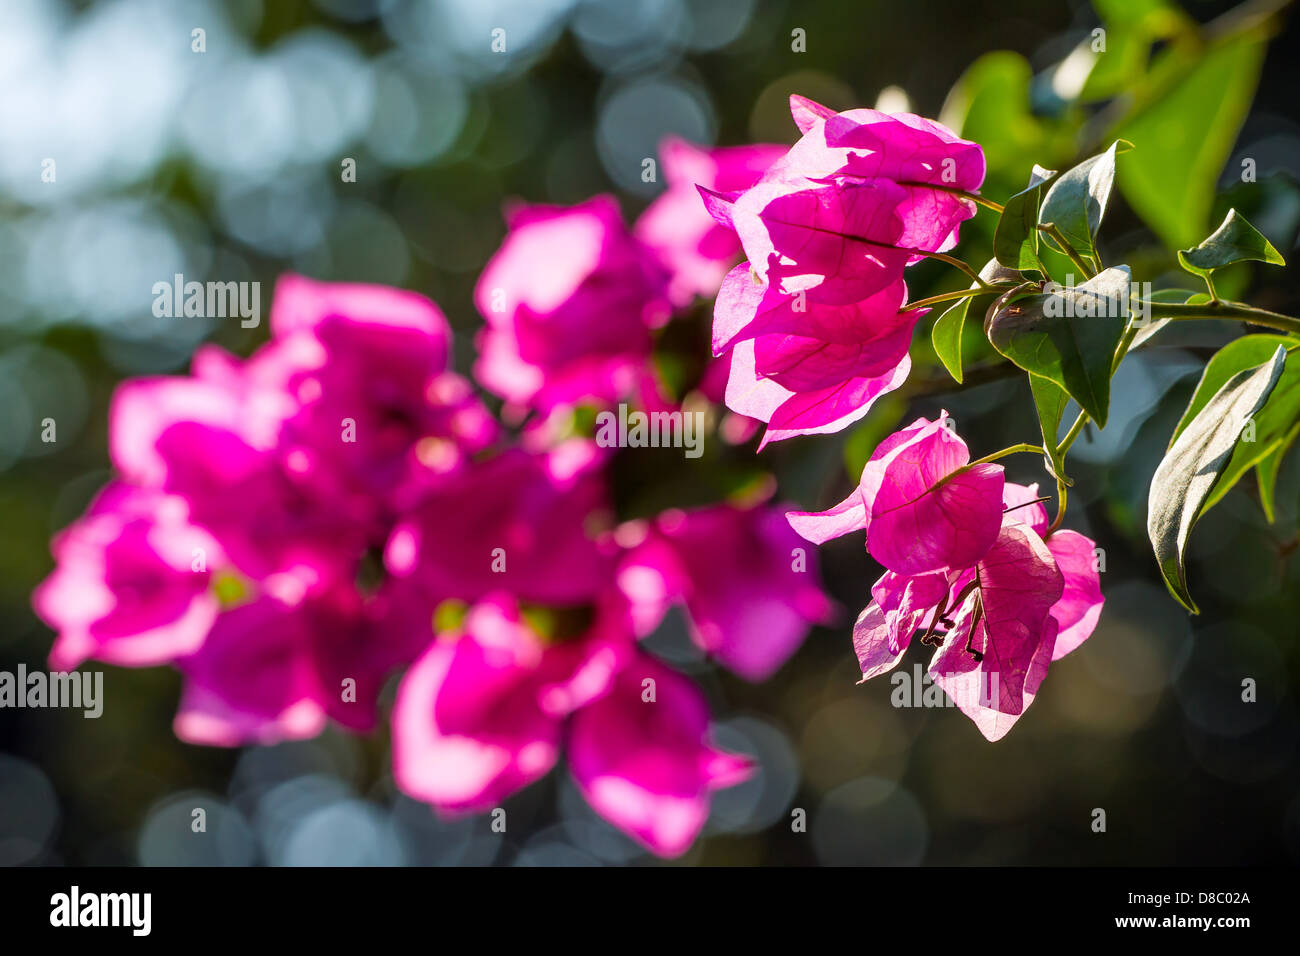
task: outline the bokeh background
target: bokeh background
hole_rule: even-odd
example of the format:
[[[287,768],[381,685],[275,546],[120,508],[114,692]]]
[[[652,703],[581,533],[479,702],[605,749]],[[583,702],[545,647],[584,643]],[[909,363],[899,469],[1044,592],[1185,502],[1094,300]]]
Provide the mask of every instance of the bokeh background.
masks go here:
[[[641,181],[642,161],[668,132],[708,145],[794,140],[785,101],[795,91],[839,108],[879,103],[936,116],[987,146],[990,196],[1000,200],[1022,187],[1033,162],[1058,169],[1120,135],[1133,141],[1103,233],[1107,262],[1130,262],[1136,277],[1174,284],[1172,249],[1196,243],[1235,204],[1291,258],[1300,221],[1300,32],[1283,4],[1190,3],[1179,9],[1154,0],[953,2],[708,0],[9,0],[0,5],[0,670],[42,667],[52,636],[30,611],[29,592],[51,567],[48,543],[107,479],[106,408],[113,386],[129,375],[182,371],[203,340],[246,354],[267,335],[233,321],[153,318],[151,285],[171,278],[261,281],[264,315],[278,273],[408,286],[436,299],[457,331],[458,368],[468,370],[479,319],[470,302],[474,279],[505,233],[500,208],[509,197],[564,203],[613,192],[631,220],[664,186]],[[1035,705],[1005,740],[990,746],[955,709],[895,709],[885,680],[860,687],[848,630],[877,573],[855,538],[822,549],[827,587],[844,608],[839,624],[817,631],[769,683],[753,687],[698,658],[676,617],[649,644],[707,688],[723,745],[758,755],[763,770],[749,784],[718,794],[706,836],[680,861],[689,864],[1167,864],[1300,862],[1300,569],[1295,561],[1300,453],[1283,464],[1277,523],[1266,523],[1249,479],[1203,520],[1193,537],[1189,575],[1204,614],[1191,620],[1160,585],[1144,534],[1147,484],[1207,356],[1239,328],[1171,329],[1126,361],[1115,386],[1110,427],[1075,444],[1070,520],[1106,550],[1102,624],[1081,650],[1055,665]],[[332,730],[312,742],[230,751],[183,745],[170,731],[180,680],[170,669],[105,669],[106,712],[0,710],[0,864],[643,863],[651,858],[591,813],[561,770],[507,802],[509,833],[493,836],[485,817],[448,823],[392,789],[385,732],[359,739]],[[840,499],[876,441],[902,421],[948,409],[977,455],[1038,434],[1022,375],[952,391],[929,350],[923,322],[912,383],[848,433],[783,442],[761,454],[714,440],[699,463],[642,451],[615,471],[620,518],[705,502],[771,474],[782,498],[818,508]],[[1300,312],[1300,270],[1239,268],[1219,281],[1221,291],[1291,315]],[[669,328],[662,346],[664,375],[687,388],[706,360],[709,302]],[[915,297],[959,286],[941,264],[922,263],[909,280]],[[982,212],[959,248],[976,265],[988,257],[992,218]],[[1022,455],[1009,465],[1012,480],[1042,480],[1036,463]],[[195,801],[208,809],[208,834],[188,832]],[[507,30],[508,55],[490,52],[494,27]],[[40,441],[42,418],[58,420],[58,442]],[[1257,680],[1258,702],[1241,703],[1241,681]],[[57,160],[57,183],[41,182],[44,157]],[[357,182],[341,182],[340,162],[356,159]],[[1106,53],[1090,53],[1096,27],[1106,29]],[[206,53],[190,51],[194,28],[206,30]],[[1106,810],[1107,833],[1092,832],[1093,809]],[[790,49],[793,29],[806,30],[806,53]],[[793,810],[807,811],[807,832],[791,829]]]

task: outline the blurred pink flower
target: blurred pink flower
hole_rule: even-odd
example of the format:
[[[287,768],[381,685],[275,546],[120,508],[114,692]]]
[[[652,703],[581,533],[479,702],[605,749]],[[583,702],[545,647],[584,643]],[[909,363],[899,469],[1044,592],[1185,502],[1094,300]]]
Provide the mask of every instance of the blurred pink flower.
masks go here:
[[[814,624],[827,622],[833,606],[820,587],[816,558],[783,518],[782,509],[768,505],[746,508],[724,504],[690,511],[666,511],[651,523],[621,527],[620,538],[639,538],[619,568],[619,584],[638,610],[638,630],[644,634],[653,629],[673,602],[684,602],[692,636],[699,647],[746,680],[765,681],[795,652]]]
[[[186,679],[174,728],[179,737],[191,743],[226,746],[314,737],[330,719],[355,732],[374,729],[378,697],[387,675],[419,653],[429,641],[428,617],[422,617],[425,633],[421,635],[405,621],[394,619],[394,608],[382,598],[367,601],[353,588],[337,587],[323,594],[285,600],[268,592],[220,613],[203,645],[176,664]]]
[[[556,404],[572,404],[583,400],[614,401],[651,387],[651,330],[664,324],[671,315],[667,274],[652,253],[627,230],[615,199],[601,195],[573,207],[519,205],[508,213],[509,234],[482,274],[475,289],[475,302],[487,325],[479,336],[475,376],[484,386],[517,407],[547,412]]]
[[[699,147],[672,136],[660,145],[660,160],[667,188],[641,215],[634,226],[634,234],[661,258],[672,274],[669,295],[675,307],[688,306],[696,296],[711,296],[716,293],[726,272],[741,252],[740,242],[732,231],[716,222],[701,206],[697,185],[725,194],[742,191],[754,185],[766,169],[786,152],[785,146],[767,145],[715,148]]]
[[[448,813],[485,811],[551,770],[558,758],[566,716],[608,690],[614,674],[630,657],[634,640],[624,605],[604,601],[588,631],[559,643],[549,643],[527,623],[513,597],[496,592],[471,608],[459,632],[440,634],[403,677],[393,715],[393,764],[395,781],[406,792]]]
[[[749,758],[715,749],[708,740],[709,714],[704,696],[694,683],[649,656],[639,653],[618,675],[608,692],[574,714],[569,739],[569,766],[581,792],[597,812],[661,856],[678,856],[689,848],[708,818],[709,792],[743,782],[754,769]]]
[[[482,450],[497,438],[498,427],[465,380],[447,369],[451,333],[441,312],[432,301],[411,292],[378,286],[326,283],[287,275],[278,282],[271,317],[276,353],[288,367],[285,387],[298,403],[280,435],[280,454],[298,474],[308,478],[313,491],[336,507],[346,501],[354,511],[396,512],[416,502],[444,474],[460,467],[467,456]]]
[[[210,589],[212,574],[224,561],[219,545],[204,531],[188,523],[183,500],[114,482],[101,491],[85,515],[55,537],[52,548],[57,567],[32,595],[35,611],[58,635],[49,656],[52,668],[71,671],[89,657],[121,666],[146,666],[167,663],[198,648],[218,613],[218,601]]]
[[[541,454],[512,448],[448,478],[434,495],[398,520],[385,548],[385,566],[394,576],[411,579],[436,601],[447,597],[475,601],[495,591],[507,591],[523,601],[564,604],[586,602],[605,589],[612,578],[616,548],[608,531],[612,524],[601,451],[590,441],[575,438]]]

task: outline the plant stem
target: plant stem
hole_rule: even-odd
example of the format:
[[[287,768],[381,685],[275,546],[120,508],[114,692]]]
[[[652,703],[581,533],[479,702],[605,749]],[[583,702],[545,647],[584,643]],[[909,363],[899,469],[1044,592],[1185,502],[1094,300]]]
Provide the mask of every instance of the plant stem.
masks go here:
[[[1045,456],[1045,451],[1041,446],[1027,443],[1020,443],[1003,449],[969,463],[968,467],[992,462],[1015,453],[1033,453]]]
[[[1086,278],[1091,279],[1097,274],[1065,238],[1054,223],[1039,224],[1036,228],[1051,237],[1059,246]]]
[[[1165,304],[1142,301],[1143,306],[1151,308],[1153,317],[1168,318],[1177,320],[1220,319],[1238,320],[1291,333],[1300,334],[1300,318],[1283,315],[1236,302],[1222,300],[1217,302],[1198,304],[1171,303]]]
[[[1004,211],[1004,205],[984,196],[954,187],[946,186],[930,183],[906,181],[900,181],[899,185],[908,186],[915,186],[927,188],[956,195],[974,202],[978,205],[982,206],[1000,214]]]
[[[971,278],[978,286],[980,291],[987,291],[993,288],[980,277],[977,272],[964,262],[946,254],[915,249],[901,249],[907,252],[917,254],[944,262],[957,268]]]
[[[987,288],[975,288],[944,293],[907,303],[904,307],[903,312],[911,310],[977,296],[987,294],[990,289],[1012,288],[1009,284],[997,283]]]
[[[1048,529],[1047,536],[1049,536],[1059,528],[1062,523],[1066,513],[1067,503],[1067,487],[1058,477],[1057,482],[1057,490],[1058,504],[1056,516]]]
[[[1069,448],[1082,430],[1085,424],[1089,421],[1089,415],[1082,410],[1057,448],[1063,459]]]

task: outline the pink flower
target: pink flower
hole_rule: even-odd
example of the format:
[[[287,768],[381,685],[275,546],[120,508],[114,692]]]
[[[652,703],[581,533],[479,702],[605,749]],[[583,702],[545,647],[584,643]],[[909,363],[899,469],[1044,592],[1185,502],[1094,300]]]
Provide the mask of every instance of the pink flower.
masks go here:
[[[922,418],[881,442],[865,466],[859,486],[841,503],[821,513],[791,513],[788,517],[795,530],[817,544],[857,529],[866,529],[867,552],[885,567],[903,576],[971,566],[991,547],[1003,523],[1003,468],[996,464],[971,465],[968,447],[952,429],[945,412],[932,422]]]
[[[401,608],[380,598],[367,603],[353,588],[336,587],[323,594],[287,599],[267,593],[221,612],[202,646],[176,664],[186,678],[180,708],[175,720],[176,735],[191,743],[226,746],[313,737],[331,720],[355,731],[370,731],[375,725],[378,696],[388,673],[414,657],[429,642],[428,616],[423,617],[423,634],[395,615]]]
[[[396,524],[385,551],[385,565],[392,574],[419,584],[435,601],[450,597],[473,601],[502,589],[525,601],[562,604],[583,603],[595,597],[612,579],[616,547],[606,532],[612,522],[599,449],[586,440],[571,440],[542,455],[513,448],[448,478],[425,503],[403,516]]]
[[[900,311],[907,293],[901,278],[864,300],[841,306],[808,301],[803,293],[788,296],[762,284],[744,263],[727,274],[716,301],[713,339],[716,356],[731,348],[731,364],[725,402],[734,411],[769,423],[762,445],[796,435],[838,431],[867,414],[877,397],[900,386],[910,370],[909,348],[915,324],[928,310]]]
[[[961,139],[940,124],[906,113],[889,114],[863,108],[837,114],[800,97],[791,97],[792,111],[803,135],[784,157],[772,164],[755,185],[736,196],[712,191],[706,197],[712,215],[735,228],[750,262],[766,282],[786,293],[807,290],[811,299],[831,304],[846,304],[869,297],[899,278],[904,266],[920,260],[920,252],[942,252],[956,244],[960,223],[975,214],[975,203],[957,193],[977,191],[986,171],[980,146]]]
[[[922,419],[881,442],[864,469],[860,485],[843,502],[824,512],[787,515],[798,532],[818,543],[865,528],[868,552],[889,570],[872,586],[873,599],[854,624],[854,645],[865,681],[896,667],[916,631],[923,631],[922,642],[937,648],[929,669],[934,679],[990,741],[1004,736],[1033,700],[1051,662],[1083,642],[1094,629],[1102,603],[1092,541],[1072,531],[1049,533],[1047,511],[1038,500],[1037,487],[1006,484],[1000,464],[971,464],[966,444],[948,429],[946,414],[934,422]],[[1068,633],[1068,643],[1060,646],[1057,632]]]
[[[216,351],[202,351],[194,361],[197,377],[162,377],[128,380],[115,391],[110,409],[109,444],[114,464],[127,481],[183,498],[190,521],[214,535],[232,564],[245,575],[256,580],[280,573],[291,573],[310,583],[351,575],[355,556],[365,548],[365,530],[347,507],[324,508],[312,501],[307,489],[279,457],[277,443],[285,421],[297,405],[282,391],[286,374],[281,360],[264,352],[243,363]]]
[[[827,621],[833,606],[820,588],[815,556],[807,554],[802,541],[791,529],[778,508],[764,505],[747,509],[725,504],[687,512],[667,511],[649,524],[620,528],[620,538],[641,537],[619,569],[619,584],[640,612],[638,627],[643,634],[654,628],[672,602],[683,601],[696,644],[745,679],[756,682],[768,679],[800,645],[813,624]]]
[[[696,295],[710,296],[716,293],[729,266],[734,262],[742,249],[734,231],[716,222],[702,207],[696,186],[727,194],[743,191],[754,185],[766,169],[787,151],[782,145],[760,145],[707,149],[670,137],[659,147],[662,168],[668,187],[639,217],[634,228],[635,236],[657,254],[672,274],[668,296],[677,307],[688,306]]]
[[[101,491],[85,516],[57,535],[51,547],[57,564],[52,574],[35,590],[32,603],[38,615],[59,633],[49,656],[52,668],[71,671],[89,657],[122,666],[147,666],[169,662],[198,648],[218,613],[218,603],[210,588],[212,571],[223,564],[222,550],[208,534],[187,522],[184,501],[160,493],[115,483]]]
[[[284,276],[278,282],[270,320],[277,341],[271,349],[284,368],[284,387],[297,403],[280,436],[279,455],[330,506],[379,517],[415,503],[445,473],[460,467],[466,457],[487,447],[497,437],[498,427],[464,379],[447,370],[450,332],[440,310],[430,300],[411,292],[378,286],[318,282],[298,276]]]
[[[1050,612],[1063,593],[1064,579],[1044,541],[1025,523],[1007,522],[994,545],[976,566],[977,586],[956,613],[955,622],[931,662],[930,674],[988,740],[997,740],[1007,732],[1032,701],[1052,659],[1059,624]]]
[[[487,324],[478,341],[480,352],[474,374],[485,387],[517,406],[546,412],[558,404],[571,404],[586,399],[611,402],[649,386],[651,330],[665,323],[672,312],[667,296],[668,277],[652,253],[628,232],[614,199],[602,195],[573,207],[519,206],[508,214],[509,235],[480,277],[474,299]]]
[[[661,856],[676,856],[688,849],[707,819],[710,791],[743,782],[753,769],[748,758],[715,749],[708,741],[709,714],[703,695],[690,680],[641,653],[620,672],[609,692],[574,714],[569,742],[569,762],[574,779],[587,800],[600,814]]]
[[[719,224],[735,230],[749,260],[725,277],[715,307],[714,354],[733,348],[726,402],[734,411],[769,423],[763,444],[797,435],[838,431],[865,415],[878,397],[900,386],[911,369],[907,353],[915,323],[926,311],[906,309],[905,267],[956,244],[960,223],[974,214],[975,204],[961,193],[975,191],[983,181],[984,163],[981,149],[934,122],[914,116],[858,110],[837,114],[801,97],[791,97],[791,110],[803,136],[749,188],[733,191],[701,187],[706,208]]]
[[[483,812],[549,772],[558,759],[567,716],[607,691],[615,673],[630,658],[633,640],[625,609],[619,602],[605,602],[597,609],[595,622],[587,632],[558,644],[547,643],[527,624],[515,601],[505,594],[493,594],[471,609],[459,632],[440,635],[404,675],[393,714],[393,764],[395,781],[404,791],[446,813]]]

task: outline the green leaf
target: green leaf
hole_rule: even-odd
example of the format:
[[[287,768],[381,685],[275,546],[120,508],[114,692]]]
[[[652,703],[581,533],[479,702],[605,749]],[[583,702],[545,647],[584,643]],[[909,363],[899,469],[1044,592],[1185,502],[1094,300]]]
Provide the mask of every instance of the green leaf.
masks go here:
[[[1038,222],[1042,224],[1053,223],[1074,249],[1083,256],[1097,258],[1095,238],[1107,205],[1114,181],[1116,153],[1131,145],[1116,140],[1105,152],[1090,158],[1059,175],[1048,189],[1038,213]]]
[[[1217,230],[1197,246],[1178,253],[1179,262],[1185,270],[1204,277],[1210,275],[1214,270],[1245,261],[1259,261],[1281,266],[1285,265],[1285,260],[1268,239],[1234,209],[1229,210],[1226,218]]]
[[[1118,183],[1130,205],[1170,248],[1185,248],[1205,234],[1216,185],[1255,94],[1266,44],[1263,29],[1251,29],[1215,44],[1202,54],[1197,44],[1172,44],[1154,65],[1131,117],[1115,128],[1112,135],[1132,141],[1137,149],[1118,172]]]
[[[962,358],[962,333],[966,315],[972,298],[968,297],[958,301],[942,314],[935,322],[931,330],[931,341],[937,357],[955,381],[959,384],[963,381]]]
[[[963,333],[966,317],[973,303],[978,303],[979,308],[987,308],[987,304],[995,295],[991,294],[971,296],[958,300],[937,319],[931,329],[931,339],[936,355],[952,377],[959,385],[963,380]],[[979,273],[981,279],[990,282],[1019,278],[1018,272],[1004,268],[995,260],[990,260]],[[970,289],[978,288],[977,284],[971,284]]]
[[[1103,428],[1107,420],[1112,362],[1128,320],[1130,273],[1125,265],[1106,270],[1078,286],[1026,296],[1003,306],[986,321],[986,333],[996,349],[1020,368],[1048,379],[1062,388]]]
[[[1268,454],[1256,464],[1258,490],[1262,509],[1268,521],[1272,523],[1276,520],[1275,505],[1277,480],[1281,463],[1287,452],[1300,434],[1300,420],[1289,431],[1285,433]]]
[[[1045,464],[1049,472],[1067,485],[1072,485],[1065,472],[1064,458],[1059,449],[1058,434],[1063,414],[1069,400],[1068,394],[1051,380],[1031,373],[1028,377],[1041,428],[1044,448],[1047,452]]]
[[[1264,405],[1283,372],[1287,350],[1279,344],[1270,359],[1260,366],[1236,372],[1215,392],[1180,432],[1154,473],[1148,497],[1148,533],[1163,579],[1171,592],[1191,613],[1200,613],[1187,588],[1184,555],[1188,537],[1238,443],[1238,439],[1248,420]]]
[[[1269,462],[1276,451],[1278,459],[1290,442],[1288,436],[1300,415],[1300,340],[1276,334],[1254,334],[1236,339],[1226,345],[1210,359],[1185,412],[1174,432],[1171,443],[1178,438],[1219,389],[1235,374],[1263,363],[1280,347],[1286,351],[1285,368],[1266,402],[1252,417],[1253,426],[1243,426],[1243,435],[1215,486],[1201,508],[1207,510],[1223,498],[1248,470],[1258,465],[1262,507],[1271,522],[1272,509],[1271,486],[1266,488],[1265,472],[1271,467],[1275,473],[1280,461]]]
[[[994,237],[994,258],[1004,267],[1019,271],[1040,269],[1038,256],[1039,238],[1037,229],[1039,204],[1044,185],[1051,183],[1058,174],[1035,165],[1027,188],[1011,197],[1006,203],[997,225]]]

